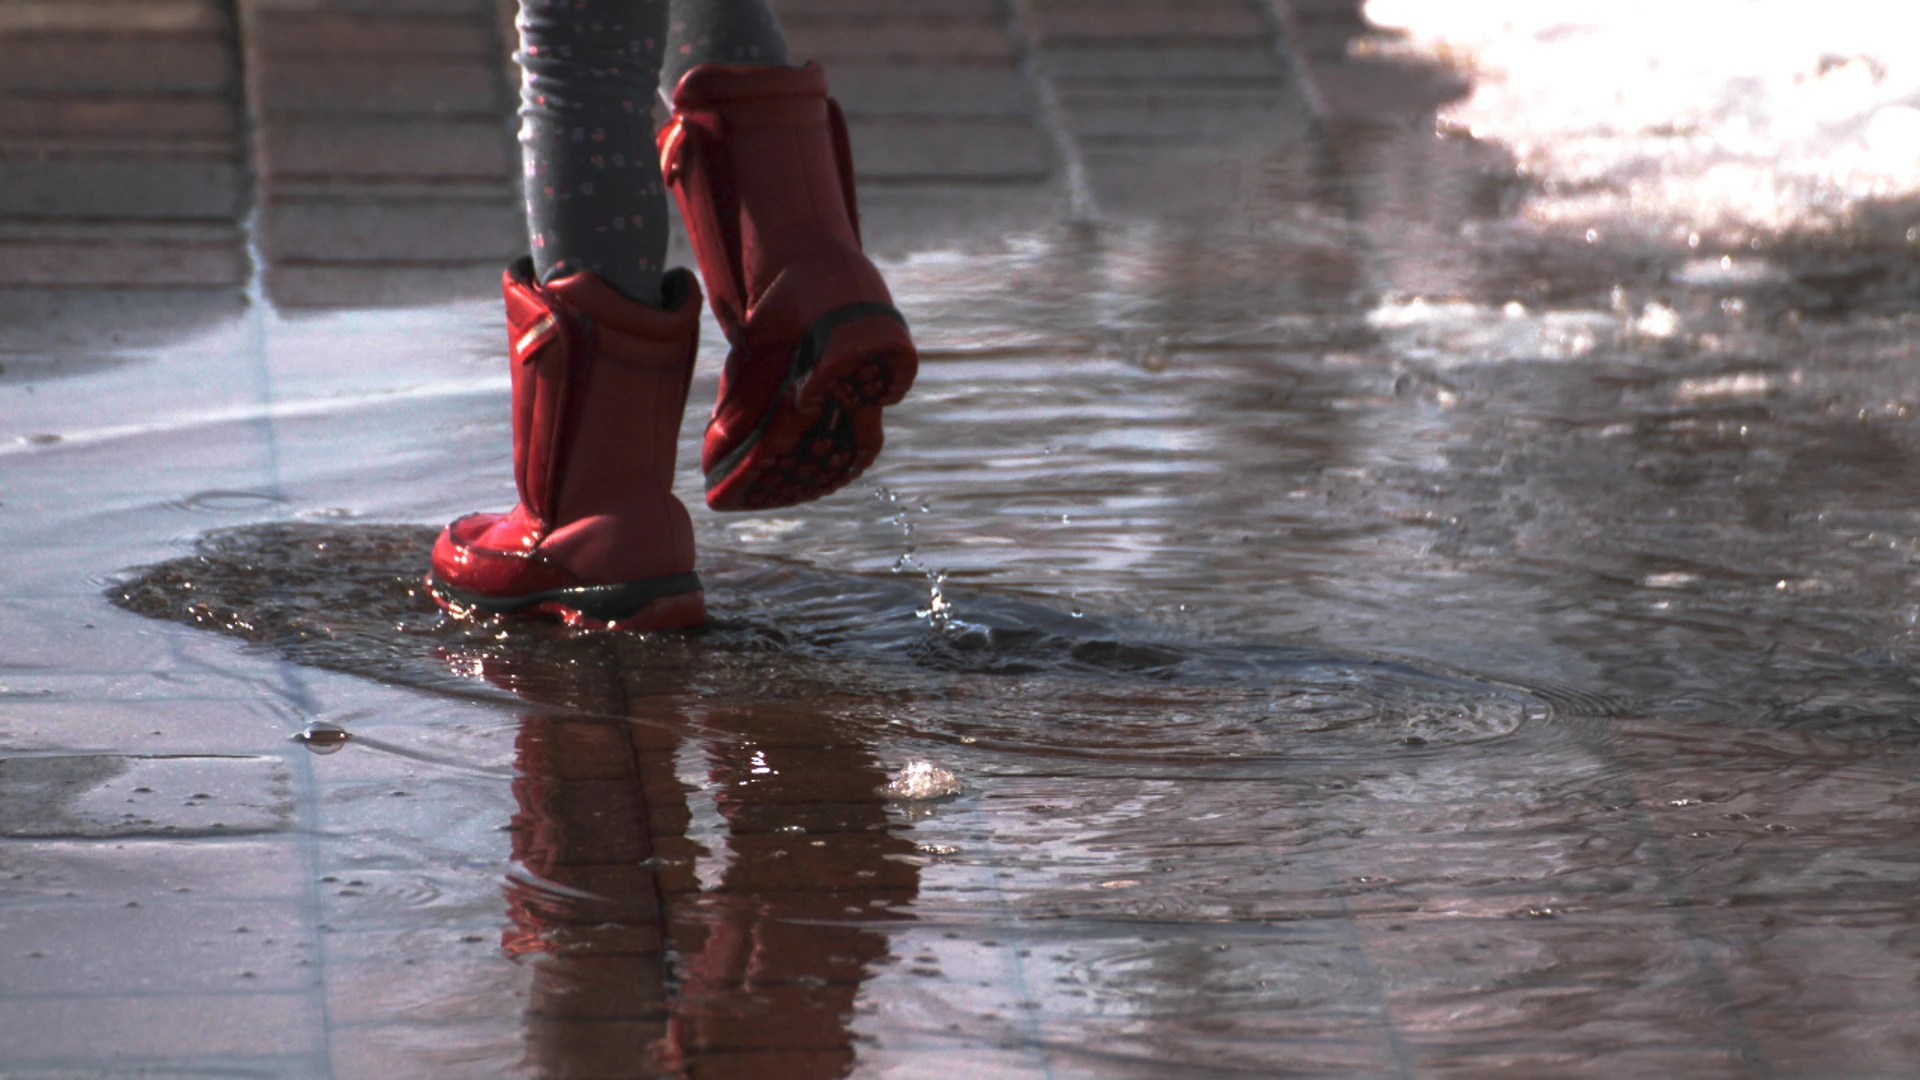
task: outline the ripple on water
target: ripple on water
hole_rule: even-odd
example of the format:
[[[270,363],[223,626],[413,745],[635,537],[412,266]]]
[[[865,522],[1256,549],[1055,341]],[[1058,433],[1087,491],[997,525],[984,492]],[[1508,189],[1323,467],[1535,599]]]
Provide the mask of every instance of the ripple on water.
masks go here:
[[[289,500],[284,496],[268,492],[229,490],[205,490],[187,495],[169,504],[178,508],[198,512],[241,512],[261,509],[286,504]]]
[[[756,701],[827,686],[851,712],[897,733],[989,751],[1123,762],[1218,764],[1410,759],[1491,741],[1572,737],[1599,703],[1379,658],[1341,656],[1301,646],[1181,642],[1152,627],[1059,610],[1026,598],[986,593],[966,596],[968,620],[937,630],[912,614],[925,600],[924,585],[890,575],[837,574],[778,559],[709,551],[702,566],[713,622],[704,632],[685,635],[611,635],[569,630],[549,622],[455,621],[438,612],[420,583],[435,531],[414,526],[280,523],[208,533],[193,555],[131,574],[110,588],[113,601],[139,613],[201,626],[271,647],[298,662],[445,693],[591,710],[610,657],[663,693],[694,690]],[[339,745],[345,734],[315,728],[302,741],[320,750]]]

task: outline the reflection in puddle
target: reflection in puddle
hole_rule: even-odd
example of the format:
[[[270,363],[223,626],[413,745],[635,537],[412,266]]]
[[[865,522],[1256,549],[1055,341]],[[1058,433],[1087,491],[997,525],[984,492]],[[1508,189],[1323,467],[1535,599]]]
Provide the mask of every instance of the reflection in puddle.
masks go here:
[[[456,623],[419,596],[419,567],[434,533],[416,527],[285,524],[211,533],[190,558],[152,568],[115,586],[115,601],[134,610],[233,633],[303,662],[430,690],[494,700],[518,714],[505,952],[532,971],[525,1011],[528,1067],[539,1076],[848,1076],[860,1043],[918,1038],[920,1004],[948,999],[967,1030],[1045,1045],[1043,1001],[1095,1003],[1094,1016],[1127,1016],[1175,983],[1235,1016],[1300,1002],[1316,1008],[1353,989],[1355,971],[1295,972],[1294,958],[1342,946],[1320,938],[1242,940],[1247,921],[1272,919],[1257,888],[1268,872],[1241,864],[1243,837],[1211,858],[1166,858],[1155,851],[1207,850],[1218,826],[1252,827],[1259,837],[1306,805],[1395,797],[1442,750],[1496,763],[1473,748],[1491,741],[1524,744],[1524,755],[1581,760],[1585,718],[1564,698],[1385,662],[1273,647],[1133,640],[1124,626],[994,594],[964,594],[969,621],[938,629],[911,615],[919,589],[893,576],[832,575],[773,560],[714,552],[703,569],[715,622],[703,633],[651,637],[581,633],[542,623]],[[1169,820],[1183,785],[1259,784],[1260,803]],[[983,888],[1013,908],[993,922],[956,904]],[[867,991],[899,978],[918,987],[875,1015]],[[1042,957],[1023,945],[1030,919],[1059,928]],[[315,723],[302,733],[309,745],[337,750],[347,732]],[[1011,799],[1016,822],[980,828],[982,808]],[[1179,927],[1170,939],[1110,928],[1144,921]],[[1300,820],[1283,830],[1333,840],[1340,828]],[[1587,762],[1583,783],[1611,792],[1619,779]]]
[[[853,1060],[853,1002],[872,965],[889,955],[889,938],[872,924],[906,916],[917,887],[914,866],[891,858],[913,850],[892,828],[875,788],[885,778],[865,748],[829,723],[783,725],[792,741],[771,747],[763,742],[768,717],[750,710],[700,716],[710,787],[726,828],[719,851],[693,847],[686,834],[689,792],[673,771],[677,747],[689,727],[666,705],[632,702],[628,721],[533,714],[523,718],[517,740],[513,856],[525,874],[509,880],[505,952],[534,967],[532,994],[527,1006],[528,1063],[536,1076],[651,1076],[677,1073],[833,1077],[845,1075]],[[695,871],[703,859],[719,859],[726,869],[710,885]],[[796,797],[805,801],[804,816],[782,812]]]
[[[968,620],[937,624],[914,613],[925,597],[910,578],[824,573],[782,560],[711,551],[702,564],[712,617],[704,631],[679,635],[631,636],[580,633],[539,621],[449,620],[422,594],[418,569],[436,534],[418,527],[275,524],[209,533],[195,556],[147,569],[110,589],[115,602],[143,614],[183,621],[265,644],[300,662],[441,692],[511,701],[513,696],[589,710],[614,664],[648,694],[670,695],[689,678],[703,697],[784,699],[829,684],[892,732],[951,745],[1057,752],[1118,762],[1339,762],[1412,747],[1464,746],[1522,736],[1550,742],[1577,737],[1588,716],[1612,706],[1555,691],[1430,672],[1389,660],[1338,657],[1301,647],[1172,641],[1163,631],[991,593],[961,593]],[[956,781],[940,765],[920,760],[897,776],[905,798],[933,798]],[[303,740],[336,745],[347,733],[314,725]],[[941,699],[965,703],[950,711],[931,707]]]

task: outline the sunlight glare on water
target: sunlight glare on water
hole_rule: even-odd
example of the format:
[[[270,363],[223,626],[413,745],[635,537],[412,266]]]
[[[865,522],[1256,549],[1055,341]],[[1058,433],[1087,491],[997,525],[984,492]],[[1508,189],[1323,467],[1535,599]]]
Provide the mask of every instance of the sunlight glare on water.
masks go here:
[[[1813,7],[1788,0],[1625,0],[1599,8],[1515,0],[1433,3],[1426,0],[1368,0],[1366,13],[1375,24],[1406,30],[1408,37],[1378,47],[1460,64],[1475,77],[1471,97],[1442,111],[1440,124],[1507,145],[1547,191],[1524,210],[1537,221],[1736,242],[1752,235],[1830,229],[1856,220],[1863,200],[1896,200],[1920,191],[1920,6],[1876,0],[1831,0]]]
[[[915,760],[903,764],[884,789],[889,797],[908,801],[928,801],[955,797],[965,789],[962,780],[952,772],[931,761]]]

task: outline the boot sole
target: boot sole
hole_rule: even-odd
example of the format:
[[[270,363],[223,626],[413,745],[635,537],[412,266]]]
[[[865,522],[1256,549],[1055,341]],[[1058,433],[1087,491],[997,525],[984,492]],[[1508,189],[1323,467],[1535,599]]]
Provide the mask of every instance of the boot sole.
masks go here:
[[[917,357],[904,319],[892,305],[865,302],[835,310],[814,323],[797,346],[781,394],[752,434],[705,474],[708,507],[721,511],[757,511],[794,505],[827,496],[863,473],[883,447],[882,410],[903,400],[917,373]]]
[[[429,572],[425,583],[434,601],[450,615],[460,619],[475,614],[518,617],[541,616],[556,617],[569,627],[613,631],[643,631],[684,629],[702,625],[705,620],[704,594],[696,573],[670,575],[629,583],[565,588],[514,597],[489,597],[466,592],[443,583]]]

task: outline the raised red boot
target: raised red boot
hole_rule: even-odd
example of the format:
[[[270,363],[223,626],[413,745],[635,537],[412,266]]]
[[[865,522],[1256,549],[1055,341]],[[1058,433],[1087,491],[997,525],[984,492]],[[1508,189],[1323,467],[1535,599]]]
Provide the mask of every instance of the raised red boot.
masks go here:
[[[862,250],[845,121],[820,68],[702,64],[684,74],[673,94],[674,118],[659,134],[663,173],[680,206],[717,319],[732,345],[701,454],[708,505],[717,510],[756,510],[790,505],[827,495],[870,466],[882,447],[881,410],[903,398],[917,372],[917,352],[883,279]]]
[[[688,511],[671,492],[677,437],[696,351],[700,289],[689,271],[674,271],[664,280],[665,310],[629,300],[586,271],[543,286],[535,281],[529,258],[509,266],[503,281],[510,340],[515,481],[520,501],[511,512],[472,514],[450,524],[435,544],[428,586],[437,603],[457,617],[471,613],[557,616],[572,626],[626,630],[668,629],[698,625],[705,619]]]

